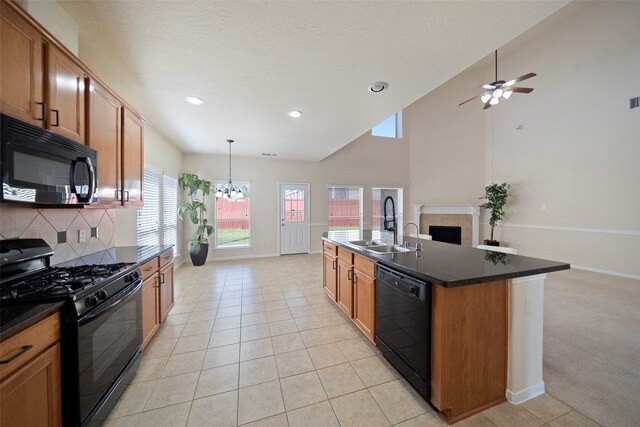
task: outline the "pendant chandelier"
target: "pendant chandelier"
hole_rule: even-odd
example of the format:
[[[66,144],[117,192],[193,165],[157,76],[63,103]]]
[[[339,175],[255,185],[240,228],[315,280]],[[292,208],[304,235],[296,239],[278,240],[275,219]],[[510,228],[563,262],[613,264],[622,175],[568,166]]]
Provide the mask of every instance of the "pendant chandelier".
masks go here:
[[[217,191],[215,195],[216,198],[229,199],[233,200],[233,201],[244,198],[244,195],[240,189],[240,188],[233,185],[231,175],[231,144],[235,141],[228,138],[227,142],[229,143],[229,175],[228,184],[225,186],[221,186]]]

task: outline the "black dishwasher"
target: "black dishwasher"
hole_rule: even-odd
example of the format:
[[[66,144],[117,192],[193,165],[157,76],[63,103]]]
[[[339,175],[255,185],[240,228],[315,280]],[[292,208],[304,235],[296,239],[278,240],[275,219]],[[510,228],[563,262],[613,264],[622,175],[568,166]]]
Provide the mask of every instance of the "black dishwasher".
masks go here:
[[[430,403],[431,351],[431,284],[378,264],[376,267],[375,342],[385,357],[426,400]]]

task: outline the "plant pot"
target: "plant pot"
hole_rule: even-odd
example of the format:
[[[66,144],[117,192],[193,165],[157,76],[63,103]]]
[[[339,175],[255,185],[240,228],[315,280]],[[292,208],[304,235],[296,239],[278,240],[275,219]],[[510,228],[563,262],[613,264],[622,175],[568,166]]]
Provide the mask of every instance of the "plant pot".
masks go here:
[[[195,252],[189,251],[193,266],[203,266],[206,261],[208,254],[208,247],[209,247],[208,243],[201,243],[199,252],[193,253]]]
[[[500,242],[495,240],[484,240],[484,244],[488,246],[500,246]]]

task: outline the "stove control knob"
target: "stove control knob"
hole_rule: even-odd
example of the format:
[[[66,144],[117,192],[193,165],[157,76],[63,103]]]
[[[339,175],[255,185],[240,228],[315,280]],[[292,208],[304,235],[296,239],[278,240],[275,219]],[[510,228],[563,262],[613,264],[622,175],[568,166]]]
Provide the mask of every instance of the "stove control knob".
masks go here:
[[[133,279],[136,280],[140,277],[140,273],[139,271],[135,271],[131,273]]]
[[[106,291],[103,290],[99,290],[96,294],[96,295],[99,300],[103,300],[107,299],[107,295]]]
[[[98,301],[97,297],[92,295],[90,296],[88,296],[85,300],[85,305],[88,307],[92,307],[96,305],[97,305]]]
[[[134,280],[133,278],[133,274],[128,274],[124,276],[124,280],[126,283],[130,283]]]

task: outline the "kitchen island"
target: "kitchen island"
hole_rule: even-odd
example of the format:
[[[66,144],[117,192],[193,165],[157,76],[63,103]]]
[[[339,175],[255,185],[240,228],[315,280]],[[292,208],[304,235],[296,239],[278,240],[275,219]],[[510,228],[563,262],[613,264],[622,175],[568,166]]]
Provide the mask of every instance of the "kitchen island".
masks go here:
[[[400,243],[408,242],[410,251],[379,254],[349,242],[381,241],[390,244],[392,237],[384,232],[328,232],[324,234],[324,275],[327,293],[370,339],[374,340],[385,356],[398,370],[441,414],[451,424],[509,399],[513,403],[520,403],[544,392],[542,377],[542,312],[544,279],[547,273],[570,268],[569,264],[401,236]],[[391,271],[417,285],[407,287],[407,306],[382,300],[401,294],[402,284],[384,288],[379,271]],[[376,264],[376,273],[363,274],[360,266],[367,262]],[[388,329],[397,328],[395,342],[382,338]],[[425,305],[424,311],[415,311],[410,298]],[[417,319],[425,326],[421,329],[405,327]],[[373,319],[364,329],[361,319]],[[429,295],[422,295],[420,283]],[[398,319],[395,326],[391,325],[394,317]],[[388,310],[396,310],[395,314],[388,315]],[[422,250],[414,250],[419,242]]]

